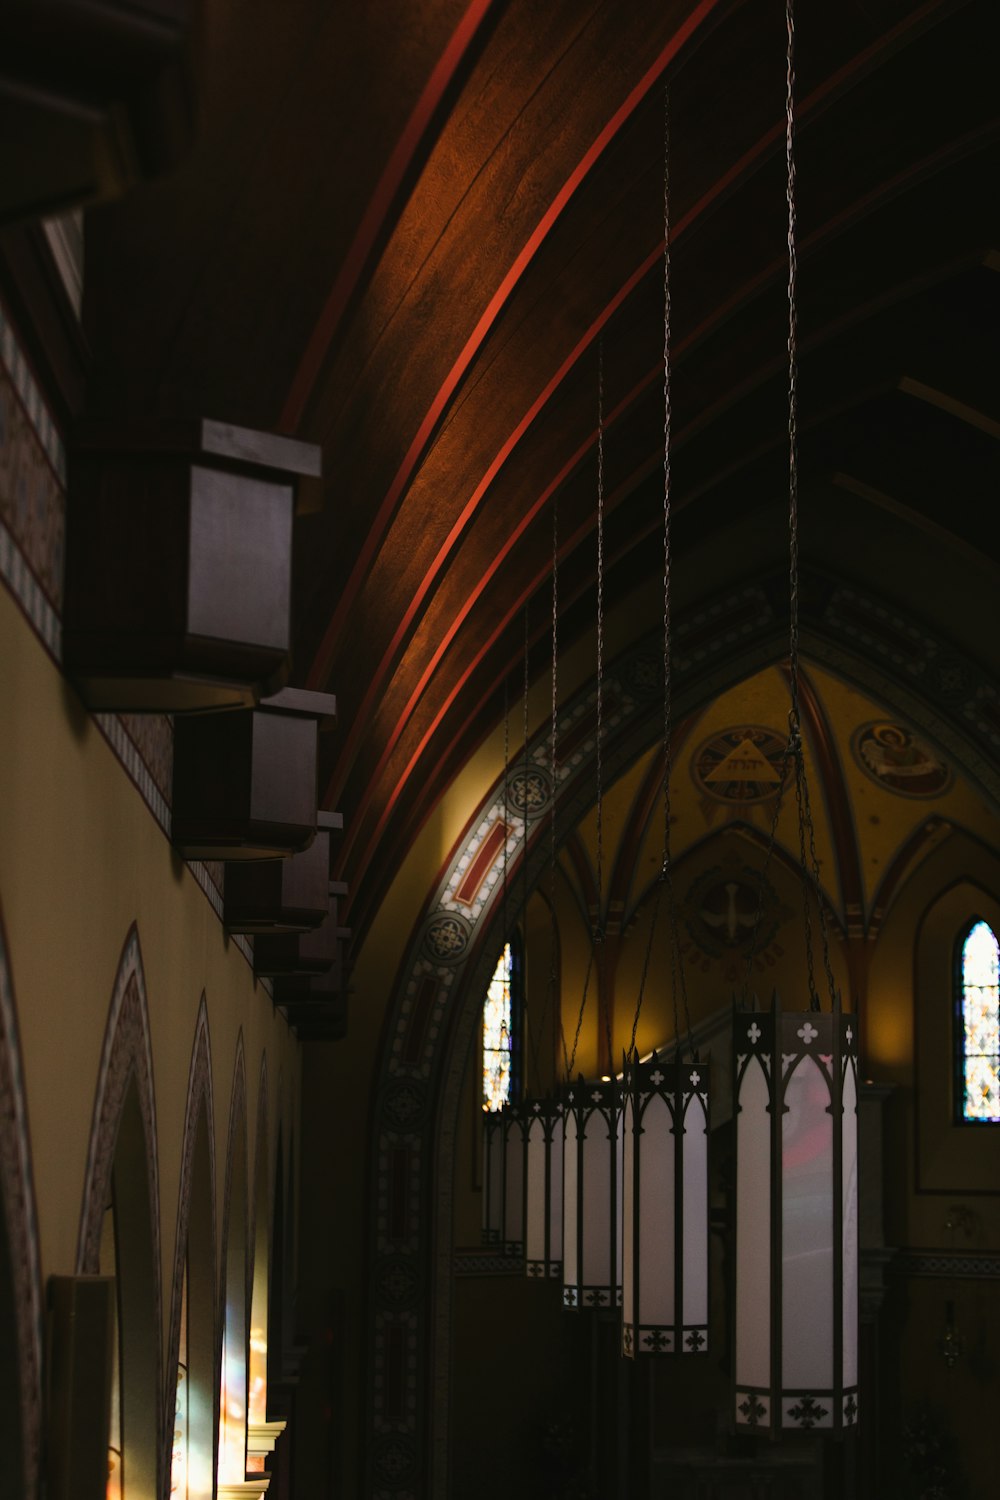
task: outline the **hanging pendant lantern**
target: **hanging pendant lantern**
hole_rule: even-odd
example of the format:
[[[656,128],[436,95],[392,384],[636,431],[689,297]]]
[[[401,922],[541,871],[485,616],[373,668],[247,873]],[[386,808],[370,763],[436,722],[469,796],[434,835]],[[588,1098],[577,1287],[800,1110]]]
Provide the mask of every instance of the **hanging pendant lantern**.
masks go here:
[[[565,1090],[563,1189],[563,1307],[569,1309],[621,1306],[621,1222],[622,1136],[618,1086],[615,1080],[588,1082],[581,1078]]]
[[[634,1055],[626,1067],[623,1092],[622,1285],[624,1355],[705,1353],[708,1349],[709,1245],[708,1160],[709,1134],[709,1070],[707,1064],[659,1061],[655,1054],[644,1063]]]
[[[564,1108],[563,1101],[547,1098],[524,1100],[526,1126],[524,1254],[526,1275],[534,1280],[561,1277],[563,1266],[563,1194]]]
[[[839,1013],[781,1012],[776,995],[771,1014],[740,1010],[734,1014],[736,1157],[735,1421],[738,1428],[776,1433],[781,1429],[813,1429],[839,1433],[856,1425],[858,1406],[857,1057],[855,1018]]]

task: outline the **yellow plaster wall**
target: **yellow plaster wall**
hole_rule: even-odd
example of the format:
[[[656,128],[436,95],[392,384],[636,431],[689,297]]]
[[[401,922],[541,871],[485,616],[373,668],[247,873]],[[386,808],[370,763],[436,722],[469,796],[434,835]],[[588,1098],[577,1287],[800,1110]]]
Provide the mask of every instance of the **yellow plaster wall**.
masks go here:
[[[0,590],[0,771],[0,896],[18,1013],[44,1276],[75,1271],[84,1177],[101,1052],[114,980],[129,927],[137,923],[150,1017],[158,1142],[164,1323],[169,1316],[185,1105],[196,1018],[202,990],[207,998],[213,1069],[218,1236],[221,1230],[229,1116],[238,1034],[243,1033],[252,1173],[261,1059],[267,1053],[269,1105],[269,1187],[273,1181],[278,1123],[283,1115],[286,1149],[298,1097],[299,1046],[234,944],[227,941],[218,918],[186,866],[180,861],[98,729],[35,636],[5,588]]]

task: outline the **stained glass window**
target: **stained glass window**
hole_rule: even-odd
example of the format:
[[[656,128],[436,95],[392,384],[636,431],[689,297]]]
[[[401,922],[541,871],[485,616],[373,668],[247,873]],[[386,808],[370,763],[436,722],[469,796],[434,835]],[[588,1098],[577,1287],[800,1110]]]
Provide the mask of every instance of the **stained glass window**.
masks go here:
[[[483,1063],[482,1108],[487,1111],[498,1110],[511,1099],[513,1043],[513,963],[511,945],[507,942],[498,961],[488,988],[483,1010]]]
[[[185,1259],[182,1286],[182,1295],[174,1426],[171,1460],[171,1500],[188,1500],[188,1410],[189,1406],[188,1355],[188,1280],[187,1259]]]
[[[957,1021],[957,1062],[958,1066],[957,1115],[961,1122],[1000,1124],[1000,948],[995,934],[986,922],[978,919],[972,923],[960,945],[958,970]]]

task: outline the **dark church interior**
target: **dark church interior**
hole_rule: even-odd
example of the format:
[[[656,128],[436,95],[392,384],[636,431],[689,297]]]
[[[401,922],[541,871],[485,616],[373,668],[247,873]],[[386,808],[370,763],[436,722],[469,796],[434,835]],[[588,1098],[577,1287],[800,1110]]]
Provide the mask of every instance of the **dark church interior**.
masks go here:
[[[1000,1384],[1000,379],[1000,8],[989,0],[0,0],[0,1494],[16,1500],[966,1500],[997,1494]]]

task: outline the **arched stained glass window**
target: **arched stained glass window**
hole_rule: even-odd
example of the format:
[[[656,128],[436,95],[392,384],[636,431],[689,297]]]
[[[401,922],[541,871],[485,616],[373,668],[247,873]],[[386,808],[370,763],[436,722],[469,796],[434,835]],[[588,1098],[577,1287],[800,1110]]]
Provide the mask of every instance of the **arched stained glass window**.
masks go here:
[[[959,1122],[1000,1124],[1000,949],[995,933],[984,920],[975,919],[959,942],[957,971],[956,1020],[956,1062],[957,1066],[956,1115]]]
[[[511,944],[506,943],[489,984],[483,1010],[482,1085],[482,1106],[485,1111],[497,1111],[514,1096],[517,1008],[514,991],[515,961]]]

